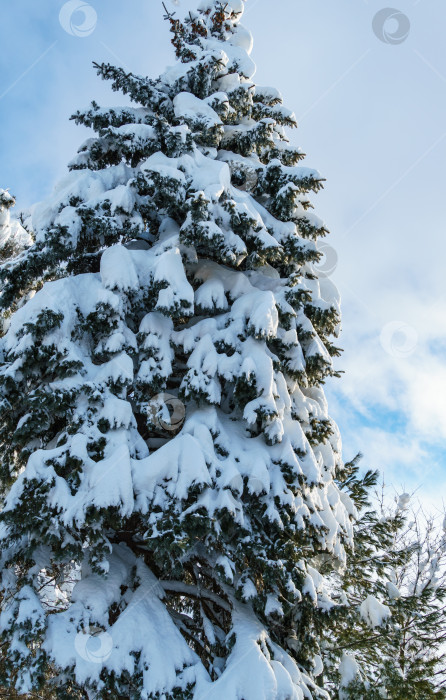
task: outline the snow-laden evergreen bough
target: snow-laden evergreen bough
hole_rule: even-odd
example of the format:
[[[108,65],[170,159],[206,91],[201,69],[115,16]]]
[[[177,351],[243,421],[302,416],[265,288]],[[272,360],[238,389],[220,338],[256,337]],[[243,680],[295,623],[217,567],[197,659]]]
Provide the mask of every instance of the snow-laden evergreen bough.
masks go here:
[[[338,472],[337,479],[351,496],[359,512],[354,528],[354,551],[350,551],[345,569],[331,574],[332,583],[330,589],[341,604],[332,617],[333,626],[323,644],[326,684],[335,700],[409,700],[446,700],[446,520],[433,516],[425,516],[421,508],[410,508],[411,497],[405,493],[393,499],[387,498],[384,486],[377,493],[378,472],[359,473],[359,455]]]
[[[31,249],[1,268],[3,309],[13,313],[2,341],[1,400],[2,481],[8,492],[1,518],[3,683],[23,694],[43,685],[61,698],[193,698],[197,700],[288,700],[329,697],[321,687],[320,630],[333,604],[316,567],[328,557],[342,566],[354,508],[333,482],[341,457],[338,431],[328,414],[322,384],[334,372],[332,359],[338,352],[332,341],[339,328],[339,299],[330,280],[317,277],[318,240],[327,231],[312,211],[308,195],[322,186],[319,172],[297,165],[304,155],[288,143],[285,129],[297,124],[277,90],[253,84],[252,37],[240,24],[245,2],[207,0],[182,23],[169,15],[178,62],[155,81],[106,65],[97,66],[100,75],[132,100],[135,106],[102,110],[96,103],[73,118],[97,134],[85,142],[51,199],[33,208],[32,225],[37,240]]]

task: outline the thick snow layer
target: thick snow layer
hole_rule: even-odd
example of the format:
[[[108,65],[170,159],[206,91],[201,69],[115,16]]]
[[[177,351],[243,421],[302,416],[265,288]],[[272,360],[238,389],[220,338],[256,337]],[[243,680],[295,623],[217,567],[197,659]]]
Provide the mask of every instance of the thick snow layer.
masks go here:
[[[184,118],[187,122],[189,121],[194,122],[201,119],[204,119],[209,127],[215,125],[221,124],[221,120],[213,109],[204,101],[196,97],[190,93],[183,92],[178,94],[174,99],[173,103],[176,116]]]
[[[101,276],[104,287],[108,289],[127,292],[131,290],[136,290],[139,286],[139,282],[137,273],[132,261],[132,254],[123,245],[117,245],[105,250],[101,258]]]
[[[231,66],[235,68],[239,74],[245,78],[250,79],[254,77],[256,70],[256,66],[246,51],[244,47],[247,43],[247,39],[241,35],[239,39],[237,32],[235,35],[235,40],[239,45],[232,44],[230,41],[226,42],[224,46],[224,52],[226,60]],[[216,39],[205,39],[203,42],[204,47],[209,51],[221,50],[221,43]]]
[[[360,672],[358,664],[353,655],[344,652],[342,658],[341,663],[339,667],[339,671],[341,678],[341,688],[345,688],[356,679],[360,676]]]
[[[231,38],[231,43],[243,49],[250,55],[252,51],[253,47],[253,37],[250,31],[240,24],[236,28]]]
[[[373,595],[369,595],[363,603],[361,603],[360,610],[361,618],[373,629],[382,625],[386,622],[391,615],[390,609],[379,601]]]
[[[391,581],[387,581],[386,583],[386,587],[387,593],[390,599],[393,600],[399,599],[401,597],[401,593],[397,586],[393,583]]]
[[[101,687],[100,674],[121,673],[125,670],[132,675],[139,671],[143,673],[143,690],[140,698],[147,698],[176,685],[185,689],[188,682],[205,681],[207,675],[199,659],[190,648],[175,625],[162,602],[164,591],[149,569],[136,559],[124,545],[115,547],[109,558],[110,568],[106,579],[85,570],[81,581],[75,586],[72,597],[72,604],[68,610],[50,618],[44,647],[56,663],[62,667],[74,666],[76,681],[81,684],[91,680]],[[129,583],[129,575],[133,566],[137,567],[139,586],[126,599],[126,605],[113,625],[109,626],[109,606],[121,597],[120,588]],[[98,627],[104,630],[98,650],[92,643],[90,652],[88,646],[91,641],[91,629]]]
[[[233,632],[236,641],[223,674],[215,683],[200,681],[193,700],[204,700],[209,697],[216,700],[269,700],[273,698],[283,700],[302,700],[306,697],[311,697],[309,687],[311,683],[299,669],[290,657],[272,643],[267,634],[247,606],[235,602],[233,616]],[[236,670],[243,658],[243,674]],[[321,699],[329,695],[321,691]],[[273,648],[274,658],[268,649]]]
[[[32,243],[31,237],[23,227],[20,222],[11,218],[10,208],[15,205],[15,200],[7,190],[0,189],[0,256],[3,249],[11,247],[12,251],[18,252],[27,247]]]

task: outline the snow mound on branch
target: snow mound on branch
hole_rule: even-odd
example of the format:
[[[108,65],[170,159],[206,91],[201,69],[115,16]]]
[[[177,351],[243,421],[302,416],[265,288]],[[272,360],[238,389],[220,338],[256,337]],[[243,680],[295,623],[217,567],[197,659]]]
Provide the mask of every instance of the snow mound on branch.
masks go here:
[[[302,700],[306,697],[311,697],[310,690],[314,684],[298,667],[292,659],[270,640],[264,628],[257,620],[247,605],[236,603],[234,608],[232,633],[235,643],[222,676],[213,683],[200,681],[193,700],[204,700],[210,696],[214,700],[270,700],[274,698],[278,700]],[[329,699],[328,693],[319,688],[319,697]],[[235,672],[243,658],[243,673]]]
[[[341,677],[340,685],[341,689],[346,687],[355,680],[360,677],[360,669],[358,664],[354,656],[348,653],[344,652],[342,658],[339,668],[340,677]],[[343,698],[345,695],[341,693],[340,697]]]
[[[397,507],[400,510],[406,510],[410,504],[411,498],[410,494],[406,493],[404,493],[399,496],[398,500]]]
[[[254,43],[252,33],[246,28],[242,25],[238,24],[230,40],[232,44],[241,48],[246,51],[249,56],[252,51]]]
[[[371,629],[382,626],[391,616],[391,612],[387,605],[382,604],[374,595],[369,595],[366,599],[360,606],[360,613],[362,618]]]
[[[3,249],[11,247],[11,252],[18,252],[31,245],[32,241],[30,236],[20,223],[20,222],[11,218],[10,210],[15,204],[15,198],[6,190],[0,188],[0,254]]]
[[[102,254],[100,266],[102,281],[106,288],[112,290],[118,290],[126,292],[138,289],[139,285],[138,275],[132,261],[132,255],[123,245],[115,245],[108,249]]]
[[[214,110],[202,100],[189,93],[184,92],[178,94],[173,100],[175,115],[178,117],[182,117],[186,120],[190,120],[194,121],[201,118],[205,119],[208,125],[217,125],[222,123],[220,119]]]
[[[386,587],[387,593],[390,599],[392,600],[396,600],[400,598],[401,597],[401,593],[399,589],[395,584],[390,581],[386,581]]]
[[[125,545],[115,545],[109,558],[110,568],[106,579],[87,570],[83,571],[83,578],[74,587],[71,606],[68,610],[50,617],[44,647],[56,664],[63,668],[74,666],[75,679],[80,684],[93,682],[102,687],[101,675],[114,673],[119,675],[125,670],[131,675],[141,671],[143,677],[143,688],[141,697],[146,699],[162,693],[166,687],[176,686],[184,691],[189,682],[205,681],[207,675],[198,657],[187,644],[163,604],[164,590],[149,569],[131,553]],[[128,584],[129,571],[136,565],[139,584],[135,591],[130,591],[126,597],[125,606],[114,624],[109,625],[109,606],[121,597],[120,590]],[[87,643],[90,628],[102,628],[107,642],[104,656],[95,658],[94,652],[89,653]]]

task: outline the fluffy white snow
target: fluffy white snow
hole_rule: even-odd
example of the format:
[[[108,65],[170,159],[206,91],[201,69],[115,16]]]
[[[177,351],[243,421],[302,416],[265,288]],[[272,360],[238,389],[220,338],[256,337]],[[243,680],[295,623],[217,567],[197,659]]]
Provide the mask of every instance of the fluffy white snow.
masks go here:
[[[10,209],[15,203],[14,199],[7,190],[0,189],[0,254],[5,247],[10,246],[17,252],[31,245],[32,241],[30,236],[18,221],[11,218]]]
[[[390,609],[379,601],[374,595],[370,595],[360,604],[360,614],[364,621],[373,629],[382,626],[391,615]]]

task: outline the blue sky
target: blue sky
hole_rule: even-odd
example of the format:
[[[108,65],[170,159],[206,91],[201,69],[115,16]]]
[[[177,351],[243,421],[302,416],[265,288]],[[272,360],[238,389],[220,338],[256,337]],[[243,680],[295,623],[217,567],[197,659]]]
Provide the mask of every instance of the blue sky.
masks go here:
[[[446,487],[446,294],[444,267],[446,254],[444,201],[446,148],[446,45],[443,38],[446,15],[444,0],[400,0],[378,37],[371,28],[374,16],[388,6],[380,0],[247,0],[244,23],[254,34],[253,58],[257,64],[256,82],[280,88],[287,106],[295,110],[300,126],[291,139],[305,149],[309,166],[318,168],[327,179],[325,190],[315,198],[316,210],[332,232],[327,242],[327,264],[343,298],[343,333],[340,343],[346,351],[337,364],[346,374],[326,387],[332,411],[342,430],[346,459],[360,450],[364,453],[364,465],[380,469],[397,491],[417,489],[424,502],[441,508]],[[2,7],[2,43],[0,55],[0,187],[9,187],[24,208],[48,195],[87,132],[67,120],[72,113],[94,99],[105,106],[124,102],[95,76],[91,61],[110,61],[138,73],[155,76],[174,60],[159,0],[90,0],[84,36],[75,36],[85,16],[79,10],[63,28],[59,20],[63,0],[22,0]],[[180,13],[196,6],[196,0],[165,1]],[[394,33],[398,42],[388,43]],[[398,36],[398,27],[408,35]]]

